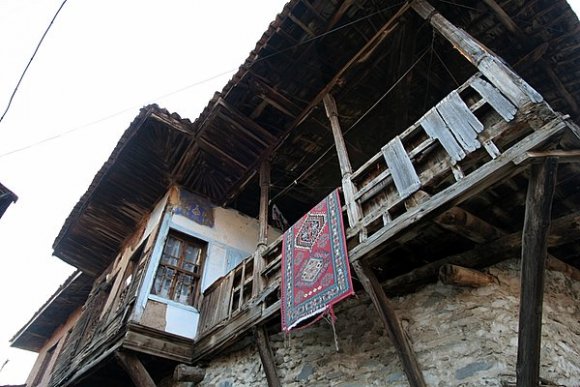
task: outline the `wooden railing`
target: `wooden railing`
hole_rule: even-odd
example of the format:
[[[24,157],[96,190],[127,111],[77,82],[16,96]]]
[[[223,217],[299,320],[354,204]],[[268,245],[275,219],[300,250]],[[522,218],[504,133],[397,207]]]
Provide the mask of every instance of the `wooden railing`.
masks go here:
[[[534,108],[543,108],[548,115],[555,115],[543,104],[513,102],[488,80],[479,73],[472,77],[456,90],[452,92],[422,117],[419,121],[391,140],[376,154],[350,176],[354,193],[354,205],[359,207],[361,216],[347,234],[348,240],[358,236],[359,242],[363,242],[377,231],[407,212],[409,208],[431,196],[441,192],[499,156],[512,145],[533,131],[526,118]]]
[[[419,205],[443,194],[452,198],[458,184],[463,187],[466,179],[474,188],[479,184],[468,181],[480,175],[485,179],[487,170],[496,171],[489,165],[514,163],[513,154],[526,151],[540,144],[561,129],[561,119],[541,100],[527,97],[532,94],[524,81],[520,95],[513,87],[507,93],[502,91],[502,86],[477,73],[441,101],[410,127],[390,140],[382,149],[351,175],[346,183],[352,196],[347,204],[350,208],[357,206],[355,213],[360,215],[346,231],[351,261],[359,259],[385,240],[384,236],[404,222],[411,223]],[[202,353],[212,351],[252,325],[271,317],[279,307],[281,244],[280,237],[261,254],[265,261],[260,273],[263,287],[251,298],[253,282],[253,257],[247,258],[231,272],[218,280],[205,291],[200,311],[201,317],[197,348],[200,354],[194,354],[194,359]],[[536,129],[540,135],[532,135]],[[218,330],[226,326],[223,332]]]
[[[200,309],[200,318],[198,336],[203,335],[217,326],[226,322],[247,307],[251,298],[254,282],[254,256],[246,258],[227,274],[214,282],[204,293]],[[278,237],[262,254],[265,264],[264,268],[260,273],[264,279],[265,289],[261,289],[260,296],[252,301],[252,306],[258,302],[265,307],[269,306],[266,301],[267,295],[276,292],[275,296],[277,301],[278,296],[276,291],[279,287],[281,251],[282,240]],[[272,290],[272,285],[276,288]]]

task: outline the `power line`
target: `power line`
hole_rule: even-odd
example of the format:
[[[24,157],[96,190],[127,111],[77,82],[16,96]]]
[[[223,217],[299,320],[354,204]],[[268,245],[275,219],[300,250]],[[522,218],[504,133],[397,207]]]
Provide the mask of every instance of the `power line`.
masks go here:
[[[64,0],[54,15],[48,26],[45,30],[34,51],[29,61],[25,67],[11,95],[5,110],[0,118],[0,122],[2,122],[5,116],[8,112],[10,108],[16,93],[27,71],[35,57],[43,41],[53,24],[56,18],[68,0]]]
[[[402,2],[385,7],[370,14],[354,20],[329,30],[286,48],[276,51],[261,58],[257,58],[251,63],[249,67],[296,48],[305,44],[310,43],[319,39],[374,16],[403,4]],[[142,106],[142,104],[129,107],[89,123],[78,126],[58,134],[10,151],[0,155],[0,158],[14,154],[60,138],[80,130],[115,117],[134,109]],[[209,77],[163,95],[152,98],[155,100],[165,98],[203,84],[228,74],[236,71],[237,67]],[[43,40],[55,19],[62,8],[68,0],[64,0],[52,20],[42,37],[30,61],[26,67],[11,97],[7,108],[2,117],[3,118],[9,108],[13,98],[27,70]]]
[[[2,158],[43,144],[66,136],[75,132],[97,124],[118,116],[137,108],[141,107],[145,104],[140,104],[131,106],[91,122],[78,126],[55,135],[38,141],[2,154],[0,154],[0,158]],[[193,83],[189,85],[169,93],[158,96],[149,100],[156,100],[168,97],[186,90],[190,88],[198,86],[233,72],[237,69],[231,69]]]

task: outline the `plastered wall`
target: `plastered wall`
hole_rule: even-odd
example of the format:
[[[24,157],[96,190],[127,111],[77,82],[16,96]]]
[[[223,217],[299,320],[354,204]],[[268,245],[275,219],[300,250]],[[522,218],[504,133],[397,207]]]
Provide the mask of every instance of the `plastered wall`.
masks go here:
[[[192,338],[196,336],[199,314],[196,308],[181,304],[149,294],[160,259],[166,235],[173,230],[184,233],[207,243],[207,251],[201,279],[201,288],[202,292],[217,279],[227,273],[245,258],[253,254],[256,248],[258,232],[258,221],[235,210],[204,204],[211,207],[212,219],[211,226],[187,217],[176,209],[180,206],[179,193],[173,190],[168,194],[168,203],[163,216],[157,218],[159,230],[145,279],[142,286],[133,319],[147,326],[185,337]],[[279,231],[269,228],[269,240],[272,241],[280,235]]]

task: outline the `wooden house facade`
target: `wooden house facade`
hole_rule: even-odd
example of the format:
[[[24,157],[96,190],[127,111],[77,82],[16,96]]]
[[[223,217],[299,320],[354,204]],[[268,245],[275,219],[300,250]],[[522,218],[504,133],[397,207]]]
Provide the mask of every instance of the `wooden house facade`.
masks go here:
[[[578,326],[579,259],[580,129],[578,125],[580,40],[578,20],[566,2],[528,1],[403,2],[290,0],[233,78],[193,122],[151,104],[141,110],[66,221],[54,244],[54,254],[79,270],[14,338],[14,346],[41,351],[27,385],[71,386],[240,385],[507,385],[530,386],[548,382],[571,383],[580,379],[580,334]],[[281,233],[336,187],[342,194],[349,257],[359,298],[339,311],[335,345],[344,351],[328,354],[334,344],[322,326],[300,332],[286,346],[280,328]],[[479,347],[493,338],[505,337],[493,346],[484,362],[466,343]],[[542,368],[540,338],[555,348],[549,368]],[[461,345],[443,334],[434,350],[432,337],[448,331],[463,339]],[[475,288],[488,290],[446,290],[424,286],[439,279],[451,289]],[[543,330],[557,333],[542,336],[542,298],[546,287],[546,315]],[[420,321],[438,322],[422,328],[429,343],[418,341]],[[521,272],[507,260],[521,257]],[[506,315],[493,314],[505,303]],[[445,312],[447,307],[473,317]],[[428,298],[419,308],[417,299]],[[347,372],[349,362],[358,366]]]

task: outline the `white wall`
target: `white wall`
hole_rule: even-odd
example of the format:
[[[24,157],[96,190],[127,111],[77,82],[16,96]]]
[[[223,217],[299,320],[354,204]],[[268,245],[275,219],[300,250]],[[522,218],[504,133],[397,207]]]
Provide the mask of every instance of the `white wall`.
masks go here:
[[[138,299],[132,319],[140,323],[142,315],[147,314],[142,323],[146,324],[150,319],[150,312],[153,308],[147,304],[149,300],[166,305],[164,309],[165,321],[161,321],[158,315],[154,320],[158,327],[164,326],[165,331],[186,337],[193,338],[196,332],[199,315],[198,311],[193,307],[181,304],[150,294],[150,290],[152,286],[161,255],[166,236],[171,230],[175,230],[203,241],[207,243],[207,253],[203,269],[201,287],[202,292],[216,280],[231,270],[243,259],[253,254],[256,248],[259,225],[257,219],[242,214],[235,210],[218,207],[213,207],[213,226],[200,224],[183,215],[174,213],[179,201],[174,198],[169,200],[171,204],[165,207],[165,201],[161,203],[165,208],[164,215],[158,213],[159,204],[151,217],[152,222],[159,226],[159,231]],[[269,240],[274,241],[281,233],[275,229],[269,228]],[[148,223],[146,230],[150,228]]]

